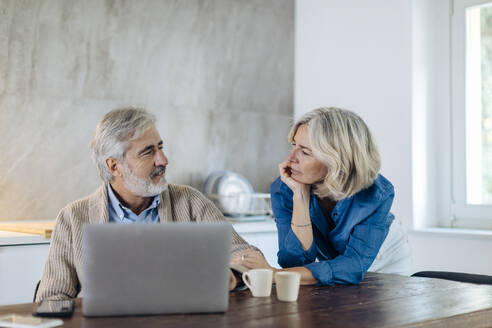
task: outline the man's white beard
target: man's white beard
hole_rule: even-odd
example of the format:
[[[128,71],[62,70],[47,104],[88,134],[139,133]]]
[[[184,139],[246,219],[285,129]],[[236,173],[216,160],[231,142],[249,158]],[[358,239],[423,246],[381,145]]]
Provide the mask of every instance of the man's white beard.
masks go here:
[[[154,184],[150,176],[147,178],[140,178],[134,175],[130,168],[128,167],[126,163],[123,163],[124,173],[124,184],[125,188],[134,194],[143,197],[152,197],[158,195],[163,192],[168,188],[168,185],[164,175],[160,178],[159,182]]]

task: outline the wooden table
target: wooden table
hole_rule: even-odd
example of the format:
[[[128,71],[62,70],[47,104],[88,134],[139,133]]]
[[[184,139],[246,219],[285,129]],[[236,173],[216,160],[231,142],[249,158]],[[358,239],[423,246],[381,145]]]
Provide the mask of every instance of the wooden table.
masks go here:
[[[270,298],[253,298],[249,291],[230,293],[230,307],[226,314],[203,314],[84,318],[81,312],[80,300],[78,300],[75,315],[66,321],[64,327],[210,327],[368,327],[394,327],[398,326],[419,327],[492,327],[492,286],[468,284],[428,278],[411,278],[394,275],[368,273],[365,279],[360,285],[327,287],[302,286],[297,303],[285,303],[277,301],[274,287]],[[32,312],[32,303],[0,307],[0,315],[9,313],[26,314]]]

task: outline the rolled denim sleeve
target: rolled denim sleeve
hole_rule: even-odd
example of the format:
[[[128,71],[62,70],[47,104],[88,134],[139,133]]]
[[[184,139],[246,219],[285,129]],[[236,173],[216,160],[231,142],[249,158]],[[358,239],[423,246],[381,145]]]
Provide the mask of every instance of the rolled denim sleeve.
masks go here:
[[[313,262],[316,258],[317,253],[315,239],[308,250],[304,250],[299,240],[292,230],[291,227],[293,202],[292,204],[292,192],[279,178],[274,182],[273,182],[270,189],[272,208],[277,226],[279,250],[278,254],[278,263],[281,267],[285,268],[289,267],[302,266]]]
[[[350,236],[344,253],[333,259],[316,262],[305,265],[311,272],[318,281],[318,285],[349,284],[359,284],[363,279],[365,274],[376,257],[383,242],[387,235],[394,216],[389,212],[393,201],[394,194],[390,194],[374,212],[354,226]]]

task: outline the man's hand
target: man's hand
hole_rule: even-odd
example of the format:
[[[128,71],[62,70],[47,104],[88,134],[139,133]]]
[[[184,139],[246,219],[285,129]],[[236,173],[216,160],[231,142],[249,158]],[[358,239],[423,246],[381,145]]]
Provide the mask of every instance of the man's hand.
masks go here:
[[[237,285],[237,281],[235,276],[232,271],[233,270],[229,270],[230,274],[229,289],[229,291],[233,290],[236,286]]]
[[[233,263],[237,263],[242,265],[250,269],[259,269],[261,268],[275,270],[274,268],[270,266],[264,257],[262,253],[256,250],[252,249],[247,249],[237,254],[231,261]]]

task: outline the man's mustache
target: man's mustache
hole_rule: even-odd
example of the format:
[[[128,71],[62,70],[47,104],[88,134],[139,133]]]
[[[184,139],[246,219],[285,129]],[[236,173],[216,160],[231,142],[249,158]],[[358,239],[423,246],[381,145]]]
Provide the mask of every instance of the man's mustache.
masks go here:
[[[160,173],[165,173],[166,169],[166,166],[159,166],[155,168],[151,174],[150,177],[152,179],[156,176],[162,174]]]

